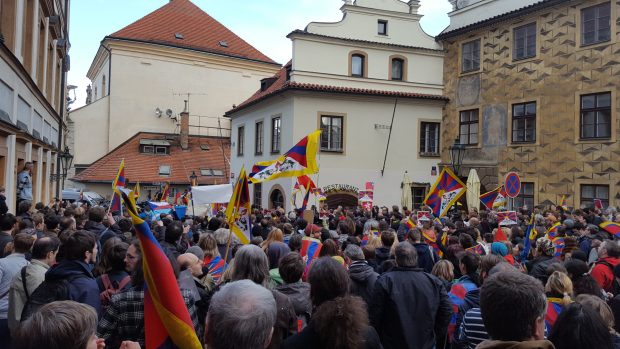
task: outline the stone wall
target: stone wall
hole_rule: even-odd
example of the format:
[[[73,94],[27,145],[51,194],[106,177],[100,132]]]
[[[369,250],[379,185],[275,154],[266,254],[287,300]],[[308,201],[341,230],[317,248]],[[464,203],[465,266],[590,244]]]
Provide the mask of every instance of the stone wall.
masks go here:
[[[610,205],[620,206],[620,148],[618,143],[620,99],[618,93],[620,70],[620,57],[619,26],[620,1],[612,1],[612,41],[581,48],[579,31],[581,7],[602,3],[589,0],[548,8],[522,18],[508,21],[443,41],[446,51],[444,70],[445,93],[451,100],[444,110],[443,123],[443,163],[449,163],[449,146],[458,135],[460,109],[479,109],[480,128],[479,146],[468,148],[462,167],[485,168],[481,183],[488,188],[501,181],[508,171],[518,171],[526,182],[535,182],[536,202],[558,202],[563,195],[567,195],[568,206],[579,207],[581,184],[609,184]],[[604,92],[612,92],[612,139],[586,142],[579,140],[579,104],[580,94]],[[511,104],[530,101],[537,101],[537,119],[536,144],[510,144]],[[512,34],[514,27],[537,21],[537,56],[523,61],[512,61]],[[481,72],[462,76],[459,69],[459,48],[462,43],[477,38],[481,39]]]

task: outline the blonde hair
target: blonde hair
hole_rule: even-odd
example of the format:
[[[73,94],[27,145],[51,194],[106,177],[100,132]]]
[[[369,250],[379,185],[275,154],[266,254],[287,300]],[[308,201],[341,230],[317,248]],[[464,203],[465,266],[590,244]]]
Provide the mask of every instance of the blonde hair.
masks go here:
[[[381,239],[373,234],[371,233],[368,241],[367,246],[372,247],[375,249],[381,247],[382,245]]]
[[[452,281],[454,277],[454,267],[452,263],[450,261],[446,260],[441,260],[435,264],[432,269],[431,274],[443,279],[447,281]]]
[[[572,301],[571,296],[573,292],[573,287],[572,282],[568,275],[562,272],[558,271],[554,271],[548,279],[545,288],[545,292],[554,295],[563,295],[562,300],[562,304],[565,305],[570,304]]]
[[[261,243],[260,247],[264,250],[266,251],[269,245],[273,242],[284,242],[284,238],[283,233],[280,229],[276,228],[269,232],[267,239]]]
[[[198,245],[203,251],[206,257],[211,257],[220,256],[219,252],[216,239],[213,234],[207,233],[202,233],[199,238]]]

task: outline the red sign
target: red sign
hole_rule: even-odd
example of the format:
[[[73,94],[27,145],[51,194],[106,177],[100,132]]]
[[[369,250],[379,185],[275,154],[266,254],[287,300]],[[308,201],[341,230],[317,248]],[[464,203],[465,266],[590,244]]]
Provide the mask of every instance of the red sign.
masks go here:
[[[521,181],[519,175],[515,172],[510,172],[506,175],[505,179],[505,183],[504,186],[507,196],[513,198],[517,197],[519,195],[521,187]]]

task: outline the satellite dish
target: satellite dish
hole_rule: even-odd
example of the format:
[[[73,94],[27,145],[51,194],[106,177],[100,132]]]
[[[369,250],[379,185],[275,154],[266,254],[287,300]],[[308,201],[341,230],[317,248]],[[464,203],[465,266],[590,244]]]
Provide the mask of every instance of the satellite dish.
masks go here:
[[[166,115],[170,118],[172,118],[173,112],[171,109],[167,109],[166,111]]]
[[[155,114],[157,117],[161,117],[162,115],[162,110],[160,108],[156,108],[155,113]]]

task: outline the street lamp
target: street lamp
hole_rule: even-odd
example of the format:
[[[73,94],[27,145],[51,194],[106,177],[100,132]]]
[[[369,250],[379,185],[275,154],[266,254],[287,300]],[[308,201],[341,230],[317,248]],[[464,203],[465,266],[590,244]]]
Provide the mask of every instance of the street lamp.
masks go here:
[[[191,187],[196,186],[197,184],[197,180],[198,176],[195,173],[195,171],[192,171],[192,173],[189,178],[190,178],[190,195],[192,207],[192,216],[195,217],[195,210],[194,205],[193,194],[191,194]]]
[[[52,181],[62,181],[62,189],[64,189],[64,181],[66,178],[69,170],[72,166],[74,156],[70,152],[70,151],[67,145],[64,150],[65,151],[61,151],[57,154],[60,164],[60,168],[57,169],[57,173],[50,176]]]
[[[450,151],[451,164],[454,171],[457,176],[459,176],[459,172],[460,168],[466,148],[464,144],[461,144],[459,138],[455,138],[453,145],[451,145],[449,149]]]

